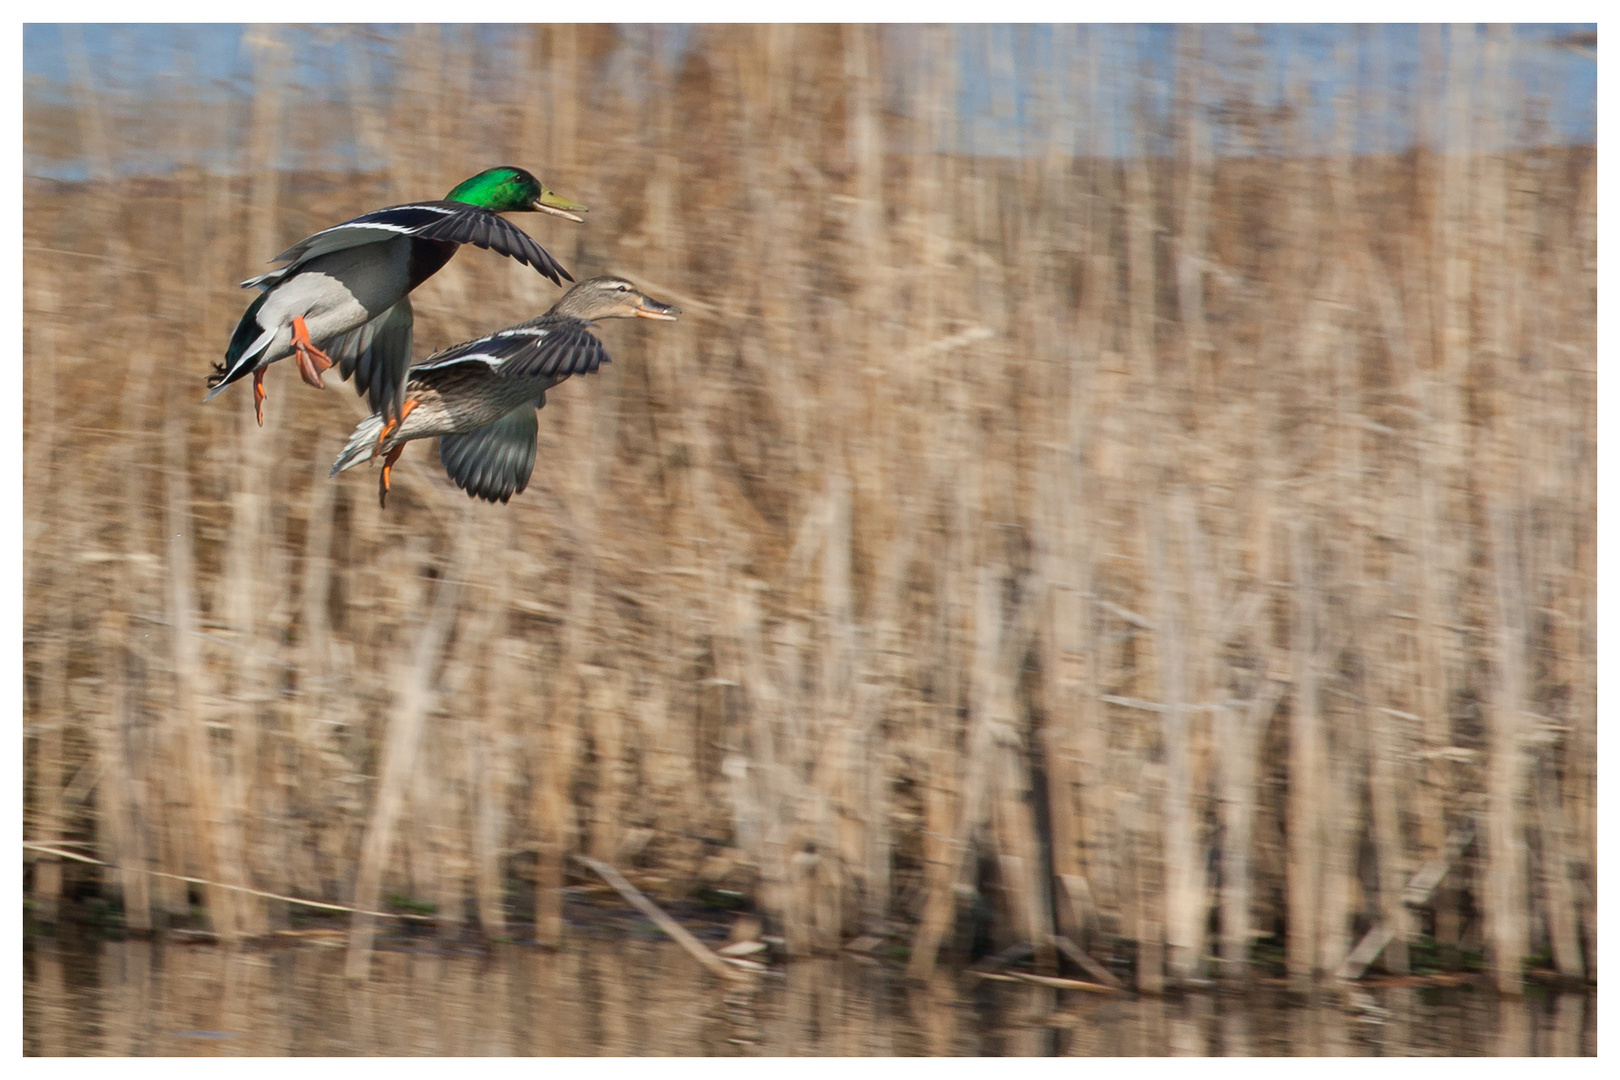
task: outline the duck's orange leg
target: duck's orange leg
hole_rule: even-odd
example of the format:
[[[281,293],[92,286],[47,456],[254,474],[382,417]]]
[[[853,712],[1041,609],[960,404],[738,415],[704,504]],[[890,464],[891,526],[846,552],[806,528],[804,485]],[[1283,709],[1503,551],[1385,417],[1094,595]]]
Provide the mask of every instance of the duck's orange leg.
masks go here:
[[[264,402],[268,396],[263,384],[265,369],[260,368],[253,372],[253,386],[254,404],[258,426],[262,427],[264,423]]]
[[[379,506],[386,508],[386,498],[391,486],[391,472],[392,468],[402,454],[408,443],[401,443],[387,453],[381,472],[379,486]]]
[[[304,381],[317,389],[323,389],[324,385],[321,373],[333,366],[333,362],[325,352],[314,346],[309,336],[304,319],[300,316],[295,316],[292,320],[293,334],[292,342],[299,371]]]
[[[371,456],[373,460],[381,450],[387,440],[415,407],[419,403],[417,399],[409,399],[403,403],[399,417],[387,421],[379,433],[376,445]]]

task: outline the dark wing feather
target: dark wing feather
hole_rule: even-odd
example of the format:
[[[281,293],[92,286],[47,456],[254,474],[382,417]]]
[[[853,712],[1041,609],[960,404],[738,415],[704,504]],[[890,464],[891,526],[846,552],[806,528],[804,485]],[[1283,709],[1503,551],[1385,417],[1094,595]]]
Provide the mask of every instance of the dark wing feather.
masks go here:
[[[321,255],[368,243],[382,242],[402,235],[415,236],[446,218],[457,214],[459,204],[427,202],[385,208],[367,213],[307,237],[275,257],[272,261],[287,261],[288,265],[254,279],[243,285],[269,284],[282,278],[301,265]]]
[[[346,379],[353,377],[357,394],[369,394],[368,402],[373,412],[391,419],[397,416],[403,402],[412,346],[413,312],[408,295],[378,316],[359,327],[340,336],[326,346],[327,354],[339,364],[341,376]]]
[[[554,258],[522,230],[491,211],[461,203],[440,200],[398,205],[375,210],[307,237],[270,260],[289,264],[244,283],[244,287],[268,287],[315,257],[366,243],[380,242],[402,235],[473,245],[495,251],[530,266],[555,283],[574,279]]]
[[[486,363],[504,378],[562,377],[593,372],[611,360],[606,349],[591,331],[590,322],[564,316],[544,316],[441,351],[429,357],[412,371],[423,371],[475,359]]]
[[[524,490],[532,474],[536,453],[537,421],[535,404],[525,403],[495,422],[468,432],[443,436],[438,440],[441,462],[451,479],[471,496],[491,502],[507,502],[511,496]]]
[[[544,249],[522,230],[497,214],[480,208],[454,203],[431,204],[451,208],[450,212],[424,226],[412,234],[424,238],[478,246],[512,258],[533,268],[558,285],[565,279],[573,281],[573,277]]]

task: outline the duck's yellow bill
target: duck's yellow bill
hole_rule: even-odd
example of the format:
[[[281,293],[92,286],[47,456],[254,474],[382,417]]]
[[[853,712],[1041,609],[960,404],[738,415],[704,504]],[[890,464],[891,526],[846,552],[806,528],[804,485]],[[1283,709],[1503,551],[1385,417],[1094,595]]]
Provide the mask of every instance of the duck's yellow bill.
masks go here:
[[[563,198],[550,190],[542,187],[541,194],[532,206],[535,210],[561,216],[576,222],[584,221],[577,213],[588,212],[588,207]]]

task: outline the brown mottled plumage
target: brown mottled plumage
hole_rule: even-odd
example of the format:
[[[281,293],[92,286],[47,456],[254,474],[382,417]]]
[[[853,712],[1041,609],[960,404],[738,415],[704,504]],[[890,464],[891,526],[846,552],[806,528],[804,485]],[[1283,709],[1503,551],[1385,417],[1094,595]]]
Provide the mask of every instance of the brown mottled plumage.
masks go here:
[[[385,453],[379,496],[385,503],[392,467],[409,441],[439,437],[441,461],[452,479],[471,496],[504,503],[525,488],[532,472],[537,426],[535,411],[545,405],[545,391],[573,375],[593,372],[610,359],[600,340],[591,332],[594,319],[637,317],[674,320],[680,309],[651,299],[621,277],[601,276],[577,284],[544,315],[436,353],[410,371],[400,418],[394,421],[377,414],[358,425],[332,469],[333,475]]]

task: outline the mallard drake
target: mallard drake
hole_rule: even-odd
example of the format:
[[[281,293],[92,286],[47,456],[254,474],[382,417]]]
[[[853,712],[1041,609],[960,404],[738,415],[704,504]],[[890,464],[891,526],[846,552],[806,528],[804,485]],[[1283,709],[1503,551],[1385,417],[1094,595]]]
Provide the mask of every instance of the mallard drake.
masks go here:
[[[522,168],[504,166],[484,171],[458,185],[442,200],[406,204],[373,211],[305,238],[273,259],[286,265],[243,282],[242,287],[263,290],[242,316],[223,359],[208,378],[208,400],[245,375],[253,375],[256,419],[263,426],[264,372],[275,361],[293,354],[305,382],[322,389],[322,372],[339,363],[342,378],[354,376],[357,393],[369,393],[372,410],[393,416],[399,412],[411,350],[412,312],[408,294],[447,263],[461,244],[470,243],[519,260],[558,285],[573,277],[531,237],[499,215],[506,212],[538,211],[580,222],[585,207],[559,197]]]
[[[379,501],[385,506],[392,469],[409,442],[438,436],[441,462],[452,480],[472,497],[503,503],[526,488],[536,458],[537,410],[545,406],[545,392],[572,375],[590,373],[611,360],[603,343],[591,332],[594,319],[636,317],[674,321],[680,308],[649,298],[628,280],[603,275],[576,284],[545,315],[440,351],[411,368],[398,419],[375,414],[358,425],[331,470],[331,476],[385,453],[379,484]]]

